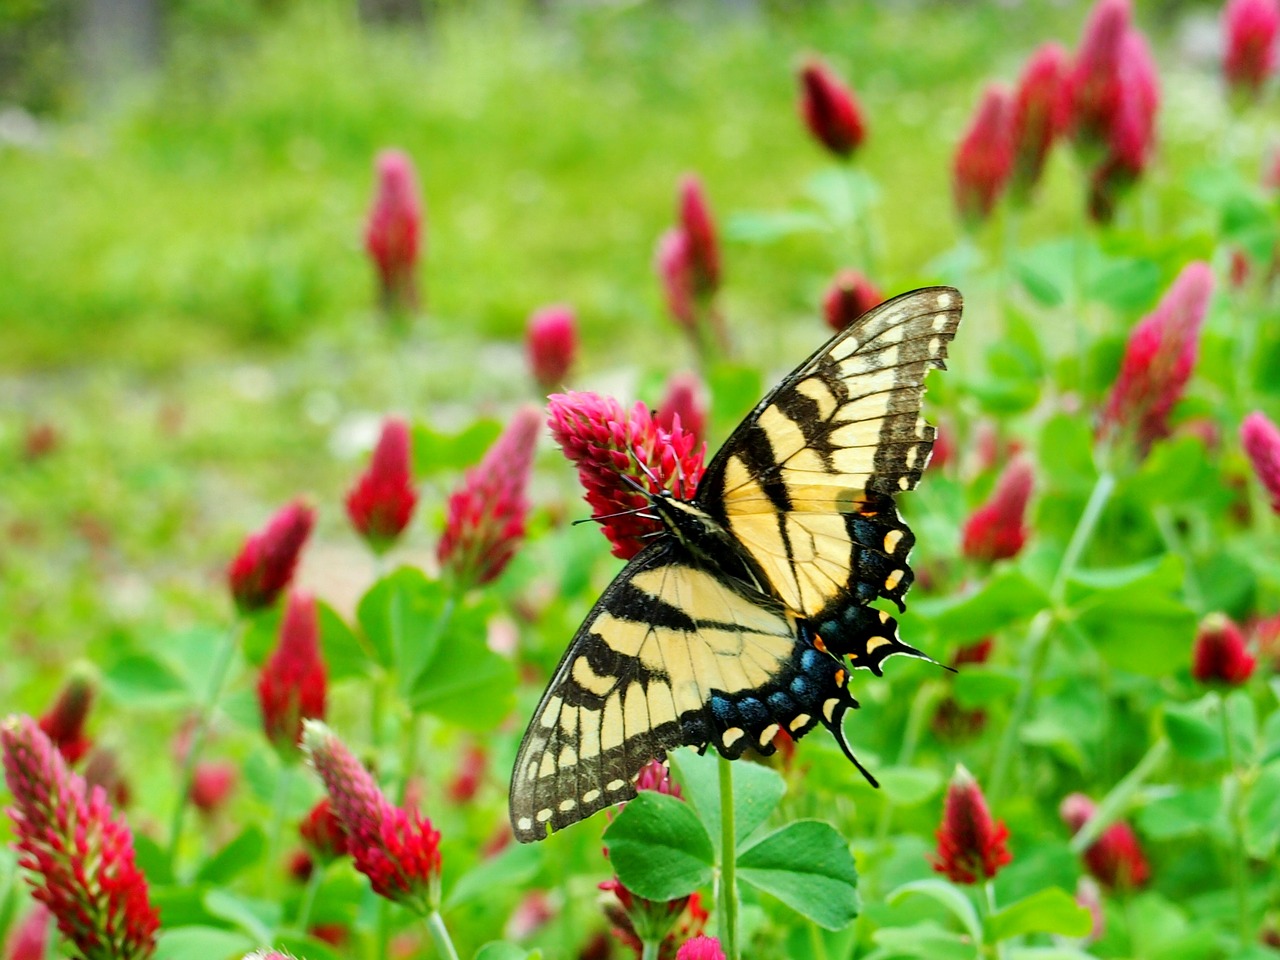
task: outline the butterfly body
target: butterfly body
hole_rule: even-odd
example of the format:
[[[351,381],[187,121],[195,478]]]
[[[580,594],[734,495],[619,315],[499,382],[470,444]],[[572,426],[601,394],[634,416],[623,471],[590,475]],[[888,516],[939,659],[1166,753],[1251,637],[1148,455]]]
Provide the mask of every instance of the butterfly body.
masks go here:
[[[914,486],[928,461],[935,432],[919,414],[927,370],[941,367],[960,317],[961,296],[951,288],[926,288],[879,305],[817,351],[756,406],[709,464],[691,501],[653,493],[648,509],[662,522],[653,543],[633,558],[597,602],[565,653],[522,741],[512,778],[510,812],[517,839],[535,840],[635,794],[634,777],[645,764],[679,745],[709,746],[733,760],[750,747],[768,755],[781,731],[797,739],[819,724],[829,728],[846,754],[873,783],[844,739],[842,717],[857,704],[848,689],[849,666],[880,674],[883,661],[894,654],[924,656],[898,639],[896,619],[873,604],[886,599],[900,609],[913,576],[906,559],[915,539],[898,515],[893,496]]]

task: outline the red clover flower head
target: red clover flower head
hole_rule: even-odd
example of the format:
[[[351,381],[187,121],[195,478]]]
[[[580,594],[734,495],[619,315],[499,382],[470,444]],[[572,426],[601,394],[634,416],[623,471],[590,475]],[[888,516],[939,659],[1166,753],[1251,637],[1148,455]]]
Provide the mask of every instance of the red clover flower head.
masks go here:
[[[1003,822],[993,820],[981,789],[970,773],[962,766],[958,765],[948,787],[942,823],[937,833],[938,846],[936,856],[932,861],[935,870],[957,883],[974,884],[993,878],[1001,867],[1011,862],[1011,856],[1007,848],[1008,829]]]
[[[1224,9],[1222,17],[1225,40],[1223,71],[1229,89],[1242,98],[1256,99],[1267,80],[1275,71],[1277,63],[1277,37],[1280,32],[1280,2],[1276,0],[1229,0]]]
[[[562,386],[575,359],[578,337],[575,316],[571,307],[564,305],[553,305],[534,312],[529,319],[526,332],[526,351],[528,363],[534,379],[542,390],[549,391]]]
[[[865,121],[857,101],[849,87],[826,65],[812,58],[803,67],[800,76],[801,88],[800,113],[813,136],[834,155],[847,160],[864,142],[866,134]]]
[[[238,780],[238,768],[232,763],[225,761],[202,761],[197,764],[193,772],[189,797],[193,806],[204,814],[213,814],[223,806],[235,788]]]
[[[1136,889],[1146,885],[1150,875],[1149,866],[1137,836],[1129,825],[1121,820],[1106,828],[1096,841],[1085,851],[1083,858],[1089,873],[1104,886],[1110,889]],[[1064,798],[1059,808],[1061,819],[1074,834],[1095,814],[1096,806],[1085,794],[1075,793]]]
[[[1014,163],[1013,108],[1011,95],[1003,85],[994,84],[987,86],[972,122],[958,146],[953,163],[953,196],[961,220],[967,229],[974,229],[990,216],[1009,179]]]
[[[1249,652],[1244,634],[1236,623],[1222,614],[1214,614],[1204,619],[1197,632],[1193,646],[1192,675],[1199,683],[1238,686],[1248,681],[1256,666],[1256,658]]]
[[[465,586],[479,586],[494,580],[513,558],[524,536],[526,518],[529,508],[525,493],[531,471],[540,425],[540,412],[532,406],[520,409],[477,466],[467,471],[461,484],[448,501],[445,527],[436,552],[441,568]]]
[[[85,734],[85,724],[95,693],[93,683],[87,674],[78,672],[69,678],[51,707],[38,721],[40,728],[59,750],[68,764],[75,764],[92,748],[92,740]]]
[[[683,178],[680,185],[679,214],[680,228],[686,239],[690,266],[695,292],[702,297],[712,294],[720,287],[722,277],[721,257],[715,224],[702,183],[695,175],[689,174]]]
[[[386,150],[377,157],[378,191],[369,215],[365,232],[365,247],[377,270],[383,307],[389,312],[397,313],[418,308],[418,298],[415,272],[422,242],[422,208],[417,189],[415,172],[410,158],[400,151]]]
[[[1169,414],[1184,392],[1196,362],[1200,329],[1206,314],[1213,285],[1212,273],[1207,263],[1193,262],[1185,267],[1153,312],[1140,321],[1131,334],[1118,375],[1100,420],[1098,434],[1101,439],[1111,440],[1124,433],[1132,437],[1139,455],[1144,457],[1154,442],[1169,434]]]
[[[324,719],[326,707],[327,675],[319,644],[319,628],[316,601],[310,594],[294,591],[290,594],[280,630],[279,644],[264,665],[258,682],[258,693],[266,737],[283,757],[290,760],[297,758],[303,720]]]
[[[0,725],[0,744],[6,781],[15,801],[10,809],[20,865],[30,872],[35,898],[52,912],[60,930],[84,960],[144,960],[154,953],[159,917],[149,900],[146,880],[136,866],[133,837],[125,821],[115,818],[101,787],[89,790],[83,778],[71,772],[53,744],[30,716],[11,716]]]
[[[667,382],[664,395],[654,416],[657,427],[670,433],[680,428],[685,432],[693,435],[696,443],[700,443],[706,435],[708,413],[703,384],[696,373],[686,371],[673,374]]]
[[[394,806],[383,794],[372,777],[349,750],[322,722],[306,721],[302,746],[325,785],[333,810],[343,826],[356,869],[370,880],[374,892],[424,915],[438,904],[441,861],[439,832],[417,811]]]
[[[682,945],[676,956],[676,960],[726,960],[726,956],[718,940],[714,937],[698,936]]]
[[[408,421],[398,417],[388,417],[384,422],[368,468],[357,480],[346,498],[347,513],[355,529],[377,553],[385,552],[408,526],[417,504],[418,496],[412,477],[411,436]]]
[[[1103,155],[1108,147],[1122,97],[1122,65],[1125,53],[1125,39],[1131,30],[1131,13],[1129,0],[1100,0],[1092,9],[1068,81],[1068,112],[1072,136],[1081,152],[1091,161]]]
[[[1067,51],[1059,44],[1051,42],[1039,46],[1028,61],[1019,79],[1014,95],[1011,124],[1014,155],[1011,190],[1016,199],[1025,200],[1040,180],[1051,146],[1064,130],[1067,118],[1064,90],[1070,65]]]
[[[1021,551],[1029,535],[1025,522],[1025,515],[1034,483],[1034,476],[1030,465],[1024,458],[1016,458],[1004,469],[989,500],[973,512],[965,523],[962,539],[962,550],[968,558],[989,562],[1014,557]]]
[[[823,310],[828,327],[839,333],[868,311],[884,301],[883,293],[866,277],[856,270],[844,269],[837,274],[823,298]]]
[[[319,860],[326,863],[349,853],[348,839],[344,828],[334,811],[331,801],[326,795],[316,803],[299,825],[299,833],[309,852]]]
[[[1280,515],[1280,428],[1260,411],[1254,411],[1246,416],[1241,427],[1242,444],[1257,477],[1270,497],[1273,510]]]
[[[3,956],[8,960],[45,960],[48,945],[51,915],[48,909],[38,902],[19,923],[15,925],[9,937]]]
[[[642,490],[655,494],[665,489],[680,499],[691,498],[702,475],[705,446],[697,443],[694,433],[675,423],[669,431],[659,426],[642,402],[627,410],[615,399],[586,392],[572,392],[550,396],[548,425],[566,457],[577,466],[579,479],[586,491],[586,498],[596,518],[631,510],[642,510],[649,502]],[[638,515],[617,516],[601,522],[602,530],[613,545],[613,555],[627,560],[646,546],[645,536],[661,531],[661,523]]]
[[[679,326],[691,337],[700,337],[695,296],[696,283],[692,255],[692,246],[687,233],[679,227],[673,227],[664,232],[659,239],[655,253],[655,269],[661,282],[668,311]]]
[[[252,612],[272,605],[292,579],[302,549],[314,526],[315,510],[303,500],[295,500],[278,511],[261,530],[250,535],[229,567],[228,576],[231,592],[238,608],[243,612]]]

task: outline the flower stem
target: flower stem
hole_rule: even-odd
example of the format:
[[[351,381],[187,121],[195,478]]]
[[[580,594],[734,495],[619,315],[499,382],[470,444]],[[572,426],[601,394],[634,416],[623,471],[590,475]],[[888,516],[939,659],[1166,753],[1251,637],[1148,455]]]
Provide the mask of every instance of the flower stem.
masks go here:
[[[1228,815],[1232,835],[1233,881],[1237,905],[1241,949],[1247,949],[1253,940],[1253,933],[1248,899],[1247,878],[1247,860],[1244,845],[1244,827],[1241,805],[1243,786],[1237,762],[1226,698],[1220,700],[1219,710],[1225,749],[1228,780],[1234,780]]]
[[[295,926],[299,933],[306,935],[310,925],[311,918],[320,887],[322,887],[327,865],[322,863],[315,863],[307,883],[296,920]]]
[[[426,917],[425,922],[429,933],[439,955],[446,960],[459,960],[459,955],[455,947],[442,917],[438,910],[434,910]]]
[[[985,895],[986,917],[988,929],[990,919],[997,911],[997,904],[993,880],[989,878],[983,885]],[[996,960],[1003,960],[1003,944],[997,940],[992,947]]]
[[[1026,640],[1025,669],[1011,715],[1004,728],[989,778],[988,800],[993,804],[1002,798],[1014,749],[1031,704],[1040,675],[1048,658],[1050,631],[1059,617],[1067,586],[1115,488],[1115,476],[1108,471],[1103,471],[1098,478],[1073,532],[1049,590],[1051,607],[1040,612],[1033,621]]]
[[[718,758],[721,813],[721,843],[720,912],[719,930],[721,942],[728,960],[739,960],[738,927],[738,903],[736,887],[736,837],[733,778],[731,762],[722,756]]]
[[[190,739],[180,774],[179,789],[170,823],[169,840],[166,858],[171,868],[174,864],[183,829],[196,767],[203,749],[214,712],[220,699],[227,680],[242,624],[239,614],[226,632],[216,652],[211,672],[211,679],[207,694],[197,713],[196,724]]]
[[[1117,783],[1098,805],[1091,817],[1083,824],[1070,841],[1070,849],[1077,855],[1083,854],[1120,815],[1133,795],[1153,772],[1163,763],[1169,752],[1169,741],[1161,737],[1155,742],[1127,776]]]
[[[865,275],[873,279],[876,275],[876,261],[874,243],[869,221],[868,212],[869,204],[862,203],[863,192],[857,167],[850,161],[843,165],[848,204],[849,227],[853,235],[854,248],[862,261],[859,266]]]
[[[658,960],[660,953],[660,941],[650,939],[642,941],[642,951],[640,960]]]
[[[272,871],[278,868],[282,849],[284,826],[286,820],[292,785],[294,769],[294,763],[284,763],[281,768],[277,777],[271,824],[268,836],[268,848],[263,871],[263,888],[270,890]]]
[[[388,960],[391,935],[390,924],[390,901],[382,897],[378,897],[377,913],[375,929],[375,954],[376,960]]]

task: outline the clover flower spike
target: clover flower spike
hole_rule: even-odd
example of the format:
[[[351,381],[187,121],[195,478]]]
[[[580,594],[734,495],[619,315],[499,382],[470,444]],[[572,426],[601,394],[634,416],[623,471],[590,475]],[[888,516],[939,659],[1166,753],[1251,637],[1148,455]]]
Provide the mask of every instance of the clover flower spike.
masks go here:
[[[1002,821],[993,820],[982,791],[972,776],[963,766],[957,765],[947,791],[942,822],[937,834],[938,845],[936,855],[932,861],[935,871],[945,874],[952,882],[967,884],[979,883],[994,877],[1001,867],[1010,863],[1012,859],[1007,847],[1008,830]]]
[[[295,500],[278,511],[261,530],[250,535],[229,567],[228,576],[231,592],[238,608],[243,612],[251,612],[270,606],[291,581],[302,549],[315,524],[315,510],[303,500]]]
[[[1225,37],[1225,49],[1223,71],[1229,89],[1242,99],[1256,99],[1270,76],[1275,72],[1277,63],[1277,37],[1280,33],[1280,2],[1276,0],[1229,0],[1223,11],[1223,25]]]
[[[682,945],[676,956],[676,960],[725,960],[726,956],[718,940],[714,937],[698,936]]]
[[[92,748],[92,740],[85,734],[85,723],[92,704],[95,692],[93,682],[86,673],[78,672],[70,677],[47,712],[41,716],[38,722],[41,729],[57,747],[68,764],[75,764]]]
[[[1280,515],[1280,428],[1262,413],[1256,411],[1246,415],[1241,428],[1242,444],[1257,477],[1270,497],[1272,509]]]
[[[1207,684],[1241,685],[1249,679],[1256,666],[1256,658],[1249,652],[1244,634],[1236,623],[1221,613],[1207,616],[1199,627],[1194,641],[1192,661],[1192,675],[1197,681]]]
[[[346,496],[346,510],[354,528],[376,552],[382,553],[396,541],[407,527],[414,513],[418,499],[412,476],[411,432],[407,421],[398,417],[387,417],[383,424],[367,470],[362,473]]]
[[[365,233],[365,248],[375,266],[383,309],[392,315],[415,309],[419,306],[416,271],[423,241],[423,215],[412,162],[405,153],[388,149],[377,157],[378,191],[368,217]]]
[[[1014,163],[1013,118],[1013,104],[1009,91],[1001,85],[994,84],[987,87],[971,124],[959,144],[953,162],[953,196],[961,221],[967,229],[975,229],[991,215],[1008,182]]]
[[[1014,154],[1010,190],[1016,201],[1025,201],[1040,180],[1051,147],[1064,130],[1067,120],[1065,86],[1070,67],[1068,54],[1061,45],[1051,42],[1040,46],[1028,61],[1019,79],[1014,95],[1011,123]]]
[[[1105,887],[1112,889],[1138,889],[1149,881],[1150,870],[1139,840],[1131,827],[1123,821],[1117,821],[1106,828],[1096,841],[1085,851],[1083,858],[1089,873]],[[1075,793],[1065,797],[1058,809],[1062,820],[1075,834],[1095,813],[1096,807],[1092,800],[1083,794]]]
[[[278,646],[265,663],[259,678],[258,694],[266,736],[283,758],[290,760],[297,757],[303,722],[308,719],[324,719],[326,710],[327,674],[319,644],[319,625],[316,601],[310,594],[295,591],[290,594],[281,627]]]
[[[578,338],[576,321],[573,309],[565,305],[554,305],[537,310],[529,317],[525,341],[527,360],[534,379],[542,390],[550,391],[562,386],[575,359]]]
[[[973,512],[965,523],[962,536],[962,550],[966,557],[987,562],[1011,558],[1021,551],[1029,535],[1024,519],[1034,483],[1034,476],[1030,465],[1024,458],[1016,458],[1009,464],[1001,475],[989,500]]]
[[[849,87],[826,65],[812,58],[803,67],[800,76],[801,88],[800,113],[813,136],[836,157],[847,160],[864,142],[866,134],[865,121],[857,101]]]
[[[823,298],[824,316],[829,327],[839,333],[868,311],[883,302],[884,298],[881,290],[860,272],[850,269],[839,271]]]
[[[685,432],[693,435],[696,443],[700,443],[706,435],[708,415],[704,386],[696,373],[687,371],[673,374],[667,382],[664,395],[654,415],[654,420],[659,428],[671,432],[680,427]]]

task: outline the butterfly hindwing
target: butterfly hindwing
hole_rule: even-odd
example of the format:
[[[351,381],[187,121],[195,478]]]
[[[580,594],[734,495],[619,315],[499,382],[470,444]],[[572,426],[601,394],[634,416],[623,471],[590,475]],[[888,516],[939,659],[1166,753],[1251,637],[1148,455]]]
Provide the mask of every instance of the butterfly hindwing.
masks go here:
[[[915,487],[931,453],[935,432],[920,413],[927,371],[942,367],[960,318],[962,298],[953,288],[937,287],[914,291],[879,305],[823,346],[762,401],[719,451],[700,482],[696,502],[726,527],[756,564],[772,591],[787,608],[811,620],[831,651],[852,654],[854,665],[876,669],[887,654],[916,652],[896,639],[896,623],[858,612],[879,597],[893,601],[900,608],[913,576],[906,559],[915,539],[898,515],[892,496]]]
[[[821,649],[808,625],[790,615],[777,602],[737,584],[698,562],[673,538],[649,547],[627,565],[593,608],[558,667],[526,733],[515,764],[510,795],[511,821],[519,841],[533,841],[636,794],[634,781],[641,768],[676,747],[713,745],[722,755],[736,759],[748,746],[769,754],[780,728],[798,738],[821,722],[838,733],[843,713],[854,704],[846,689],[845,669]]]

